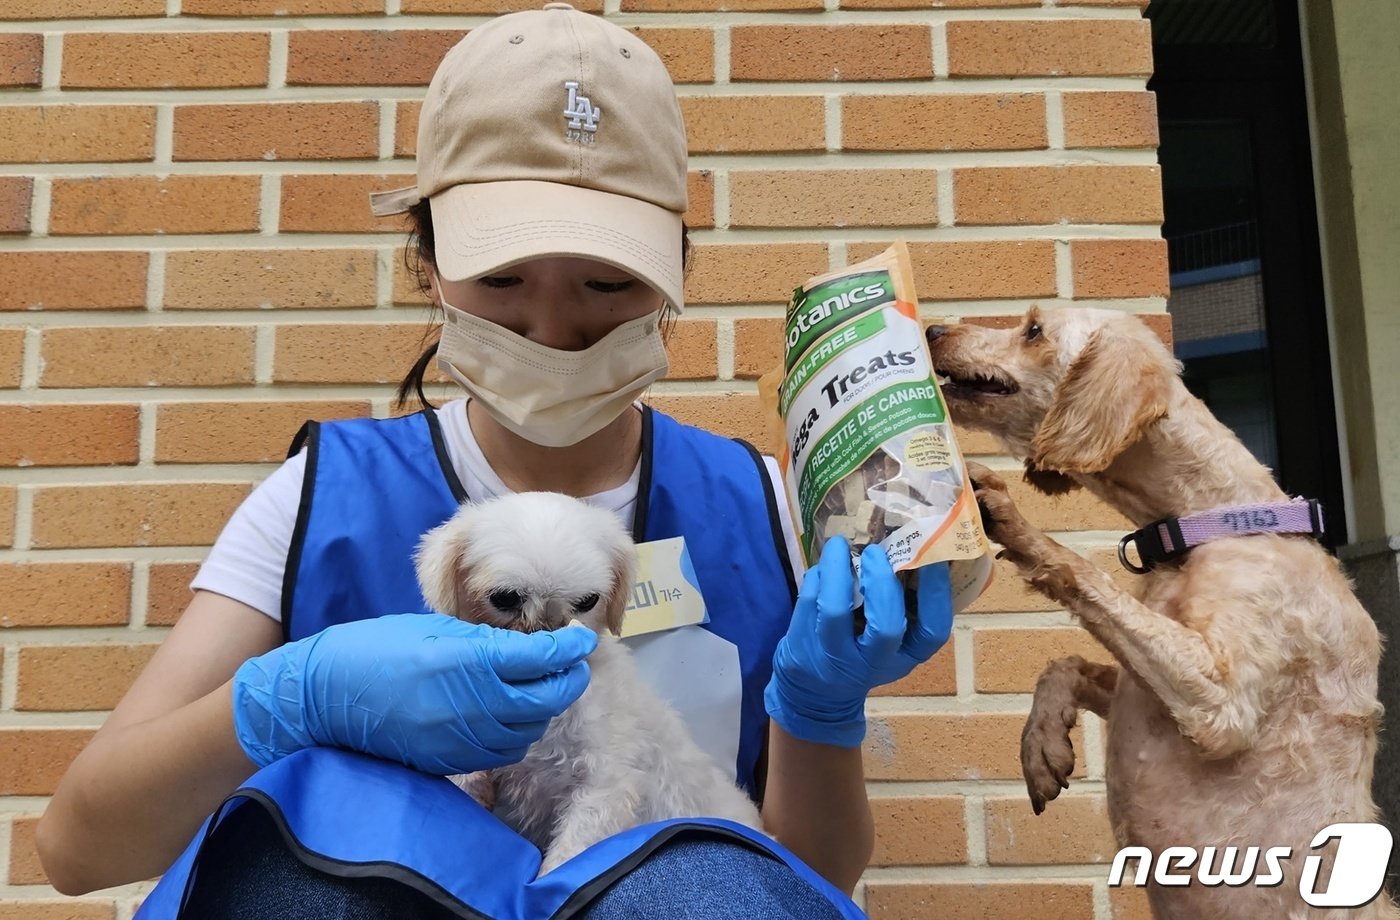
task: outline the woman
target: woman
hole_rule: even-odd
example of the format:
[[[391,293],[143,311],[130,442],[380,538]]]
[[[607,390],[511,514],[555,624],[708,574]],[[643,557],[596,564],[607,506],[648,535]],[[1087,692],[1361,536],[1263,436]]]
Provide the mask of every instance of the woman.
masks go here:
[[[142,911],[172,911],[183,895],[190,915],[264,916],[294,889],[298,916],[459,915],[463,905],[489,915],[675,915],[674,904],[712,904],[713,915],[842,916],[874,844],[860,756],[865,695],[875,686],[901,678],[946,642],[951,616],[945,567],[930,567],[919,581],[918,616],[906,625],[903,593],[882,551],[870,547],[861,559],[866,628],[855,634],[848,546],[834,539],[796,592],[791,529],[774,466],[745,445],[683,426],[634,402],[667,369],[660,325],[682,307],[687,148],[675,93],[661,61],[633,34],[554,2],[541,10],[503,16],[475,30],[444,57],[421,109],[417,187],[376,196],[377,213],[408,210],[416,221],[431,294],[447,315],[437,361],[470,398],[399,419],[308,426],[297,452],[238,509],[195,579],[192,602],[141,676],[64,778],[37,831],[40,857],[58,890],[77,893],[170,872]],[[518,896],[529,855],[473,814],[439,777],[512,763],[586,687],[593,636],[582,630],[527,635],[465,624],[426,611],[410,563],[417,537],[449,516],[460,502],[520,490],[557,490],[616,510],[642,542],[682,536],[709,610],[710,621],[643,638],[634,651],[660,692],[676,703],[699,739],[761,803],[765,826],[783,847],[689,823],[610,842],[587,864]],[[428,355],[415,369],[418,394]]]

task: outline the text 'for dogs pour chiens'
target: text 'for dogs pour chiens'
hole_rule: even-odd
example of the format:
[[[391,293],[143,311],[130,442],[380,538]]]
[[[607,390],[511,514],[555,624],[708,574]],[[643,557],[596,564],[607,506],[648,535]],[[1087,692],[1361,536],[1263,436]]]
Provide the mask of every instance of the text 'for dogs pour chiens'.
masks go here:
[[[636,572],[636,547],[614,514],[559,493],[517,493],[462,508],[452,519],[424,536],[417,557],[417,575],[428,603],[439,611],[465,620],[526,632],[564,628],[589,628],[600,634],[597,649],[589,656],[590,684],[581,698],[553,722],[518,764],[457,778],[460,785],[542,851],[541,876],[606,837],[648,822],[685,817],[720,817],[761,830],[758,809],[725,771],[695,743],[679,716],[644,681],[627,648],[617,638]]]
[[[984,467],[968,466],[993,539],[1036,589],[1069,610],[1117,661],[1116,667],[1072,657],[1052,662],[1039,679],[1022,741],[1022,770],[1037,813],[1067,785],[1075,762],[1069,735],[1081,708],[1107,719],[1106,782],[1110,819],[1119,845],[1159,854],[1171,848],[1259,848],[1320,855],[1324,874],[1343,876],[1337,839],[1314,851],[1314,837],[1330,826],[1372,823],[1378,815],[1369,790],[1377,745],[1379,636],[1335,559],[1313,538],[1322,525],[1316,504],[1288,497],[1239,440],[1181,383],[1178,363],[1154,333],[1136,317],[1117,311],[1070,308],[1030,312],[1014,329],[992,329],[969,324],[927,329],[932,357],[953,417],[962,425],[991,432],[1025,464],[1029,483],[1051,493],[1082,486],[1131,519],[1139,530],[1124,538],[1119,558],[1140,577],[1131,594],[1089,561],[1046,536],[1019,513],[1000,478]],[[1283,860],[1281,885],[1147,884],[1156,917],[1201,920],[1343,917],[1355,920],[1400,916],[1385,894],[1353,910],[1320,910],[1305,902],[1301,891],[1326,891],[1324,879],[1305,879],[1308,860]]]

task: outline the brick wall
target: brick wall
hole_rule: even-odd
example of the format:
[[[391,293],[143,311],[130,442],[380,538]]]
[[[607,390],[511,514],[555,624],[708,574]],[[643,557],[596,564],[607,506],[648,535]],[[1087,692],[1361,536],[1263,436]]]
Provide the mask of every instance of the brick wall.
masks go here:
[[[390,390],[417,354],[427,312],[400,264],[401,225],[369,217],[364,193],[405,184],[411,175],[418,100],[441,52],[489,12],[530,3],[471,0],[24,0],[0,5],[0,658],[0,919],[127,918],[148,885],[58,902],[33,854],[33,826],[57,780],[184,606],[189,575],[233,507],[269,472],[302,418],[390,413]],[[1153,98],[1143,89],[1151,67],[1149,29],[1133,0],[592,0],[584,6],[637,31],[662,54],[681,90],[693,157],[690,220],[696,245],[687,312],[671,339],[675,370],[652,394],[659,407],[722,432],[758,437],[754,379],[776,361],[780,310],[793,284],[903,237],[910,241],[926,315],[997,321],[1035,304],[1086,303],[1160,315],[1167,292]],[[1145,918],[1141,901],[1111,899],[1103,881],[1112,846],[1103,810],[1102,727],[1090,716],[1078,735],[1079,779],[1043,818],[1032,817],[1018,773],[1018,735],[1036,674],[1049,658],[1073,651],[1104,655],[1071,621],[1004,572],[933,663],[874,699],[867,764],[879,833],[876,857],[859,894],[874,918]],[[1017,488],[1032,518],[1107,565],[1120,517],[1081,497],[1052,501]],[[987,438],[964,435],[970,453],[996,454]]]

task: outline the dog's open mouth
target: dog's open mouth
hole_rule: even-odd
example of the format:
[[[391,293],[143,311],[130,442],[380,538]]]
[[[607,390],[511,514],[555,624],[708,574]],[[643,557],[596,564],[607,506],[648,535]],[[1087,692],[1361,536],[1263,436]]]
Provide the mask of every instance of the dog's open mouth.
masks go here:
[[[1006,380],[990,375],[975,373],[969,374],[936,368],[942,393],[948,398],[961,399],[1008,396],[1018,392],[1019,388],[1015,382]]]

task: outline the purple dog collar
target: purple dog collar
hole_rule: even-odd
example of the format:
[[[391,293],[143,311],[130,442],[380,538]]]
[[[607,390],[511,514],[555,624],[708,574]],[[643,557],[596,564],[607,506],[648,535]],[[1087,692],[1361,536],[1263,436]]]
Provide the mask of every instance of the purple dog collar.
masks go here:
[[[1325,532],[1322,508],[1317,500],[1296,498],[1287,502],[1263,503],[1219,508],[1181,518],[1164,518],[1125,536],[1119,542],[1118,557],[1124,567],[1135,574],[1146,574],[1158,564],[1180,558],[1193,547],[1222,538],[1263,533],[1298,533],[1321,537]],[[1135,565],[1128,559],[1127,548],[1130,543],[1135,545],[1142,565]]]

